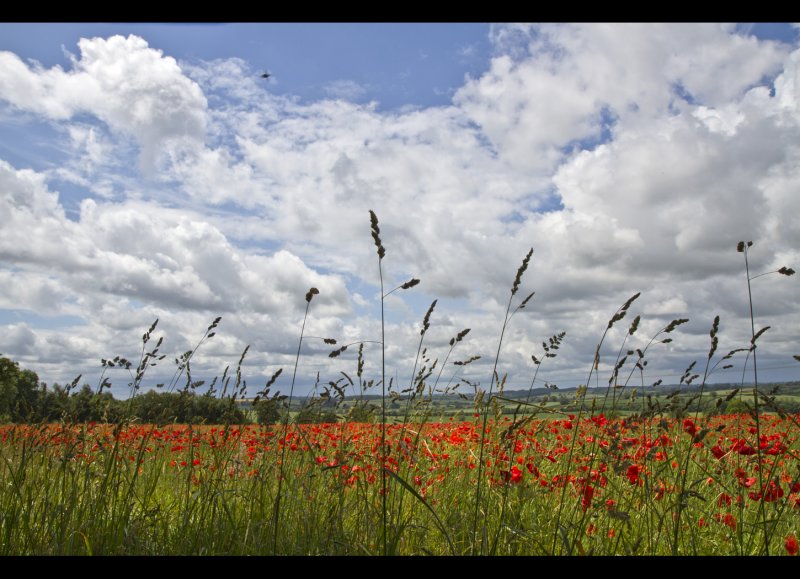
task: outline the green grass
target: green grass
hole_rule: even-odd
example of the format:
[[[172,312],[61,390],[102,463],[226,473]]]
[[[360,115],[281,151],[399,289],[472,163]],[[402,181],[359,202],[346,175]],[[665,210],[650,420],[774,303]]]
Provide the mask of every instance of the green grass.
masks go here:
[[[0,553],[61,555],[262,554],[381,554],[382,502],[379,468],[372,450],[380,439],[379,425],[329,424],[291,427],[285,454],[281,528],[276,542],[273,509],[278,489],[281,427],[130,428],[117,431],[99,426],[5,427],[2,447]],[[486,555],[586,554],[727,555],[764,554],[758,501],[750,500],[734,474],[739,467],[753,474],[754,458],[742,454],[715,460],[708,448],[696,449],[678,420],[650,421],[633,428],[613,421],[600,426],[588,419],[567,428],[563,421],[532,419],[510,449],[508,434],[512,420],[489,421],[485,493],[480,512]],[[477,477],[475,445],[482,422],[407,424],[408,443],[400,443],[401,424],[387,434],[395,457],[388,494],[387,548],[391,554],[469,554],[473,549],[472,515]],[[770,555],[785,553],[784,539],[797,532],[800,516],[785,481],[785,496],[766,505]],[[752,423],[751,417],[710,418],[709,426],[725,425],[725,437]],[[775,459],[775,476],[790,475],[797,462],[785,453]],[[596,470],[592,504],[584,510],[581,476],[591,477]],[[561,451],[572,433],[583,438],[574,461]],[[782,433],[789,428],[785,421],[765,418],[764,431]],[[632,484],[628,469],[633,463],[642,466],[638,482]],[[636,437],[643,441],[662,441],[648,453],[645,444],[625,442]],[[502,476],[519,465],[521,481]],[[787,451],[797,453],[796,435],[790,436]],[[560,522],[552,515],[561,505],[565,508]],[[731,506],[720,502],[724,493],[734,498]],[[735,529],[721,520],[727,515],[736,520]],[[584,442],[588,435],[608,445]],[[736,506],[736,493],[744,495],[744,504]]]

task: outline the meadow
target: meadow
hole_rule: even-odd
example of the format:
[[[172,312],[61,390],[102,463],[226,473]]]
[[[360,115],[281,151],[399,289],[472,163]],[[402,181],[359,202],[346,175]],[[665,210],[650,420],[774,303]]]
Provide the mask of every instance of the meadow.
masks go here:
[[[532,254],[527,253],[513,280],[489,387],[460,397],[467,405],[449,416],[437,412],[434,397],[440,371],[422,347],[436,300],[423,318],[412,385],[399,392],[388,387],[385,375],[367,384],[363,377],[363,347],[359,347],[355,379],[328,383],[305,406],[305,419],[293,408],[297,361],[288,395],[270,394],[280,370],[256,397],[252,412],[275,419],[261,424],[142,424],[131,416],[112,424],[78,422],[65,415],[59,422],[0,426],[0,555],[797,555],[800,526],[800,472],[797,413],[783,410],[779,391],[756,383],[709,396],[708,374],[740,353],[756,364],[756,343],[765,330],[753,331],[748,347],[717,355],[719,317],[711,325],[705,368],[690,364],[680,382],[694,391],[681,397],[623,397],[626,373],[644,365],[648,348],[626,350],[623,343],[605,390],[578,389],[572,398],[557,406],[505,392],[500,358],[507,323],[534,295],[516,296]],[[143,338],[141,359],[131,371],[131,392],[135,398],[148,368],[157,360],[160,343],[147,350],[154,324]],[[381,265],[385,255],[376,214],[369,212],[383,299],[394,291],[414,288],[416,279],[385,293]],[[220,396],[234,403],[243,396],[241,368],[220,380]],[[191,357],[215,333],[216,319],[195,348],[178,361],[178,376],[186,374],[186,394],[198,385],[187,376]],[[536,368],[557,356],[563,333],[544,341],[541,357],[532,357]],[[622,321],[636,299],[636,293],[612,315],[596,349],[598,353],[609,329]],[[670,340],[669,334],[688,320],[676,318],[649,341],[653,344]],[[305,325],[317,288],[309,289],[297,353],[299,361]],[[369,387],[382,393],[370,407],[360,395]],[[441,369],[469,329],[454,335]],[[330,338],[333,358],[356,344],[342,345]],[[749,281],[747,250],[753,244],[740,242]],[[639,316],[629,324],[627,337],[638,331]],[[597,357],[588,364],[590,378],[599,368]],[[795,271],[784,267],[775,274],[790,275]]]
[[[267,428],[253,425],[227,427],[64,425],[2,428],[4,470],[0,502],[3,514],[0,547],[1,554],[116,555],[208,554],[245,555],[334,555],[389,554],[584,555],[708,555],[795,554],[800,502],[794,421],[762,415],[760,443],[751,447],[756,421],[744,415],[721,415],[701,421],[658,419],[630,424],[623,420],[609,421],[601,414],[587,418],[490,420],[483,435],[479,415],[473,421],[394,425],[342,422]],[[383,498],[386,502],[387,545],[382,545]],[[381,481],[380,449],[385,435],[385,481]],[[479,475],[486,478],[480,497],[475,491]],[[484,443],[482,475],[478,466],[481,439]]]

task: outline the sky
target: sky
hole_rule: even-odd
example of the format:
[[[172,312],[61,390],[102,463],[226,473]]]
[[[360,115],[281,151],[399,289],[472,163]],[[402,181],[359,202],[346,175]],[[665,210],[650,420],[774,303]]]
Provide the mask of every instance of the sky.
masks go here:
[[[125,24],[0,24],[0,352],[51,383],[111,381],[114,396],[127,397],[130,372],[101,368],[100,360],[121,356],[138,363],[145,331],[158,319],[148,350],[162,336],[161,361],[148,369],[141,388],[172,382],[178,356],[195,347],[214,318],[222,319],[191,360],[192,380],[210,380],[235,366],[248,345],[241,372],[252,396],[282,367],[273,391],[289,392],[310,287],[319,289],[309,305],[294,389],[297,396],[356,373],[358,344],[364,342],[364,380],[381,380],[381,272],[386,293],[415,277],[420,284],[384,297],[386,374],[397,391],[412,382],[423,317],[436,299],[423,345],[435,367],[428,384],[488,389],[496,357],[507,389],[528,389],[548,338],[565,331],[560,349],[540,364],[533,386],[607,386],[619,356],[640,348],[647,363],[640,373],[629,356],[616,381],[633,387],[677,383],[691,362],[702,376],[707,365],[712,321],[719,315],[718,345],[708,382],[752,382],[752,362],[741,353],[722,363],[721,355],[750,344],[751,327],[744,254],[736,251],[737,241],[754,241],[748,250],[755,328],[771,327],[757,341],[760,382],[800,380],[800,276],[757,275],[800,265],[800,26],[788,24]],[[370,228],[370,209],[377,214],[385,256],[379,263]],[[638,292],[625,318],[606,330],[617,309]],[[533,291],[535,296],[504,325],[510,296],[512,311]],[[533,249],[515,296],[510,295],[517,271]],[[668,335],[660,332],[674,319],[689,319]],[[343,344],[353,344],[337,359],[327,354]],[[468,328],[470,332],[451,349],[450,340]],[[590,372],[600,342],[598,372]]]

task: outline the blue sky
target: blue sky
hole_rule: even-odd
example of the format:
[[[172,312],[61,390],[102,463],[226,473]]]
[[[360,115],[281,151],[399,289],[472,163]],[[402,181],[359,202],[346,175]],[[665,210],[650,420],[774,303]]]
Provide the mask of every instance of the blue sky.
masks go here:
[[[364,90],[356,100],[362,102],[377,98],[381,108],[446,105],[463,82],[465,74],[478,75],[487,69],[491,52],[487,24],[467,23],[446,25],[432,24],[331,24],[275,23],[216,24],[208,23],[178,24],[0,24],[0,49],[13,51],[23,58],[34,58],[46,67],[70,65],[64,50],[75,53],[78,38],[136,34],[145,38],[151,47],[162,50],[167,55],[193,62],[232,58],[244,59],[255,73],[267,71],[274,75],[269,83],[272,94],[297,96],[307,101],[328,97],[336,82],[349,81],[358,84]]]
[[[669,343],[652,346],[647,373],[631,383],[675,382],[692,361],[705,359],[711,320],[721,315],[720,351],[747,346],[749,326],[742,259],[735,242],[752,239],[751,264],[757,273],[800,264],[800,146],[800,54],[797,27],[787,24],[627,24],[501,25],[475,24],[2,24],[0,28],[0,198],[4,219],[0,244],[0,351],[51,382],[68,382],[78,374],[96,383],[100,358],[137,356],[141,334],[157,316],[167,359],[152,371],[148,386],[173,375],[168,361],[192,346],[213,318],[223,316],[217,335],[198,353],[193,374],[209,378],[236,362],[245,345],[251,346],[244,372],[253,390],[278,368],[292,367],[308,287],[318,287],[307,326],[311,335],[347,342],[379,339],[377,262],[369,230],[369,208],[377,213],[387,254],[382,265],[388,289],[416,276],[421,285],[386,299],[389,375],[409,381],[422,317],[433,299],[438,299],[426,340],[433,356],[444,360],[450,338],[466,327],[473,329],[450,359],[483,358],[462,370],[448,366],[442,375],[488,385],[511,281],[529,247],[535,250],[520,293],[537,292],[533,301],[512,319],[500,357],[512,388],[527,388],[542,341],[562,330],[568,332],[559,356],[541,368],[539,379],[567,387],[585,382],[597,342],[616,308],[637,291],[643,294],[603,344],[599,385],[606,382],[633,315],[641,315],[641,327],[624,347],[641,348],[674,318],[689,318]],[[760,340],[759,367],[767,380],[797,380],[798,278],[773,275],[754,280],[757,325],[772,327]],[[319,372],[323,382],[354,371],[354,354],[331,360],[321,342],[307,341],[299,370],[303,391]],[[731,371],[714,373],[712,381],[741,381],[744,359]],[[374,376],[381,358],[373,344],[366,370]],[[111,376],[116,395],[125,395],[126,375]]]

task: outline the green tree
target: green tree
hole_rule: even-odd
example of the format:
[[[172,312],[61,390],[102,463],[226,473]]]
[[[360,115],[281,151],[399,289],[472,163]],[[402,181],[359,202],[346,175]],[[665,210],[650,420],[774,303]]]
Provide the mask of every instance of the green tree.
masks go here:
[[[12,420],[12,414],[17,395],[17,388],[20,372],[18,363],[2,356],[0,359],[0,422],[7,422]]]
[[[71,396],[69,400],[69,409],[68,413],[71,420],[75,422],[82,422],[97,421],[99,417],[95,416],[93,403],[95,396],[93,390],[88,384],[84,384],[79,391]]]
[[[29,421],[35,417],[39,398],[39,381],[38,376],[34,371],[20,369],[19,364],[3,356],[0,360],[0,421],[11,421],[18,422]]]
[[[39,421],[50,422],[59,420],[68,414],[69,406],[69,395],[66,389],[55,382],[52,389],[48,389],[46,385],[39,389],[35,409],[35,413],[31,420]]]
[[[218,398],[209,394],[199,395],[201,396],[194,395],[193,416],[194,420],[200,422],[204,422],[208,424],[244,424],[247,420],[246,416],[240,407],[236,404],[235,400],[229,397]]]
[[[253,405],[256,415],[258,424],[262,425],[266,425],[278,423],[281,418],[281,408],[277,399],[260,399]]]
[[[30,369],[20,370],[17,382],[17,391],[12,414],[12,418],[16,421],[21,422],[25,422],[34,420],[37,413],[40,389],[38,375]]]

